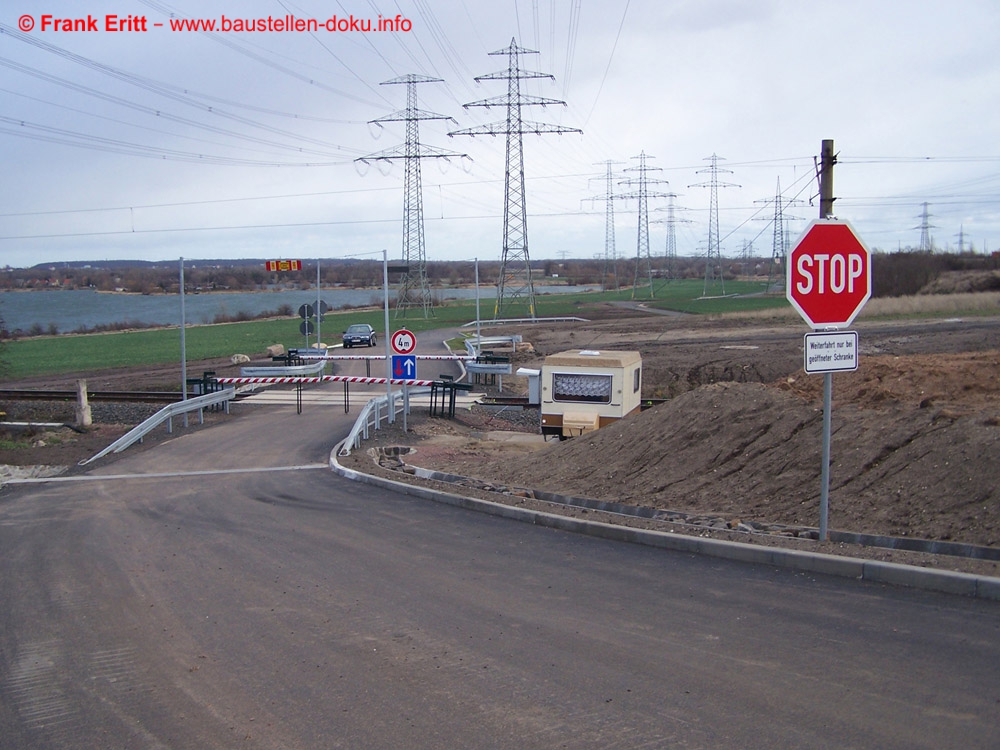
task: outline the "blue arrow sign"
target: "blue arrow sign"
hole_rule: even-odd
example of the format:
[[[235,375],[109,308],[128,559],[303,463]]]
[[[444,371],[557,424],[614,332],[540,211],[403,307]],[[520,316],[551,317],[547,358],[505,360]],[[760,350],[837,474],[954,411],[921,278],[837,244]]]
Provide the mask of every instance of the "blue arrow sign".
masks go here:
[[[391,360],[392,378],[409,379],[416,379],[416,355],[393,355]]]

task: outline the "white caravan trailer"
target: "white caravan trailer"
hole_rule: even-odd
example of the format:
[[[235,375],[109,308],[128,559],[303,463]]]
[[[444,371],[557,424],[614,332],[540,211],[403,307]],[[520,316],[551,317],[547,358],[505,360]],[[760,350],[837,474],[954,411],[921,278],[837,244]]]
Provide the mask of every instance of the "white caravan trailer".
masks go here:
[[[602,427],[641,410],[641,355],[635,351],[614,351],[572,350],[550,355],[544,360],[541,377],[541,427],[544,435],[557,435],[561,438],[576,436]]]

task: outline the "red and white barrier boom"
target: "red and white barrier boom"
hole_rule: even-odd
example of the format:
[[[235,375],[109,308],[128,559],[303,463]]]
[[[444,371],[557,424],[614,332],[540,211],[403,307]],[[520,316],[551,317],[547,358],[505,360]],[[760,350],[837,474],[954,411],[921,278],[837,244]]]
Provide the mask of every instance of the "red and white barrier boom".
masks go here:
[[[415,386],[431,386],[437,381],[427,380],[369,377],[328,375],[330,376],[315,376],[309,377],[301,376],[261,377],[226,377],[216,378],[217,382],[224,385],[263,384],[305,384],[327,382],[336,382],[370,384],[384,384]]]

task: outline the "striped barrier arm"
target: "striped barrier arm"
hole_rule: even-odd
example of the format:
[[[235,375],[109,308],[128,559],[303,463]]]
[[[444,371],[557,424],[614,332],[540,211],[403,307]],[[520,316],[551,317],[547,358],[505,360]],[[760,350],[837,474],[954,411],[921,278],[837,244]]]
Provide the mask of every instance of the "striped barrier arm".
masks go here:
[[[383,384],[417,386],[430,386],[438,381],[412,379],[348,376],[329,375],[318,377],[229,377],[217,378],[218,383],[228,385],[259,384],[303,384],[325,382],[339,382],[369,384]]]
[[[385,361],[385,355],[324,355],[302,354],[298,358],[305,360],[372,360]],[[415,355],[407,355],[420,360],[466,361],[472,357],[466,355],[425,355],[417,354]]]

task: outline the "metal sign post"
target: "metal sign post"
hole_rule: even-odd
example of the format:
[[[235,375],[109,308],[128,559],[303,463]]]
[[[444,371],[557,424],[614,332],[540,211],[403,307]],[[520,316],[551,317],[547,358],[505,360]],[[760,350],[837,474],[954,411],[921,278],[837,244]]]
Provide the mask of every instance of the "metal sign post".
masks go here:
[[[392,402],[392,386],[391,382],[392,374],[392,369],[389,335],[389,305],[388,272],[387,250],[383,249],[383,281],[384,303],[385,356],[386,364],[386,378],[388,417],[388,423],[393,424],[395,420],[394,408]]]
[[[829,478],[831,448],[832,372],[857,369],[857,333],[838,330],[852,322],[871,295],[871,254],[848,222],[833,218],[833,167],[836,161],[832,140],[823,140],[820,170],[820,217],[809,225],[788,254],[786,290],[787,299],[814,331],[805,338],[804,359],[806,372],[824,374],[819,540],[828,541]]]
[[[299,317],[304,320],[300,325],[300,332],[305,336],[305,348],[309,350],[309,336],[315,329],[310,319],[314,316],[315,311],[312,305],[304,304],[299,307],[298,312]]]

